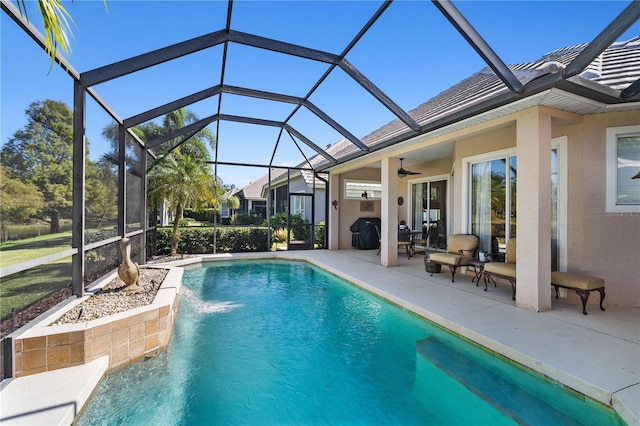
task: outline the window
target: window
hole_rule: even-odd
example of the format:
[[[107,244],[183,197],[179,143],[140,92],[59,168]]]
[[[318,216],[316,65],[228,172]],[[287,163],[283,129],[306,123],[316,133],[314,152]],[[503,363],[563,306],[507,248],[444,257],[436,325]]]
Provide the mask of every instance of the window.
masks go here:
[[[471,232],[480,238],[479,248],[495,255],[501,252],[508,239],[516,237],[516,194],[517,160],[516,155],[507,155],[507,156],[471,163],[470,170],[470,226]]]
[[[305,197],[301,196],[293,196],[292,205],[292,212],[293,214],[297,214],[303,217],[305,216]]]
[[[516,237],[517,225],[516,201],[517,197],[517,158],[514,150],[505,150],[499,152],[489,153],[465,159],[464,179],[469,183],[466,189],[468,196],[467,204],[463,207],[463,214],[468,223],[469,232],[481,237],[479,248],[493,253],[493,260],[503,260],[507,240]],[[552,270],[566,271],[567,257],[567,137],[564,136],[552,139],[550,163],[551,167],[551,262]]]
[[[636,178],[640,172],[640,126],[626,126],[626,127],[607,128],[606,139],[606,212],[640,212],[640,178]]]
[[[430,242],[433,246],[442,248],[446,247],[447,199],[447,185],[448,187],[447,175],[433,176],[429,178],[410,181],[411,206],[408,217],[413,230],[423,230],[422,238],[426,239],[440,224],[441,227],[437,234],[438,240],[432,239]]]
[[[382,189],[382,185],[380,182],[370,181],[357,181],[345,180],[345,188],[344,199],[381,199]]]

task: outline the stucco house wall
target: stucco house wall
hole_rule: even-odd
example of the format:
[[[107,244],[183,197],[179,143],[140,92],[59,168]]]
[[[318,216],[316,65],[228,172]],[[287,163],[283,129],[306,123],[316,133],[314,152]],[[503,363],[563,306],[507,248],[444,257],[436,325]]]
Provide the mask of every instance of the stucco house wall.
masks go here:
[[[606,172],[605,145],[607,128],[640,125],[640,116],[637,111],[628,111],[585,116],[582,124],[567,127],[569,161],[568,166],[568,267],[570,271],[601,276],[607,283],[607,303],[625,306],[640,306],[640,213],[618,213],[606,212]]]

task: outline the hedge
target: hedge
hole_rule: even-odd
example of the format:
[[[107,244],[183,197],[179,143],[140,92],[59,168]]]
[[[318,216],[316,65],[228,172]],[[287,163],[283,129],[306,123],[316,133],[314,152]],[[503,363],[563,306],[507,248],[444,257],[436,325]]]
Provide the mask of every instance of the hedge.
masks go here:
[[[183,213],[183,218],[191,218],[197,221],[204,222],[210,222],[214,220],[214,214],[217,218],[218,214],[218,210],[211,208],[206,208],[199,211],[190,208],[186,208]]]
[[[259,252],[268,251],[267,236],[267,227],[224,227],[222,228],[217,228],[216,243],[217,241],[217,252]],[[180,241],[178,244],[178,253],[183,254],[202,254],[213,253],[213,227],[196,227],[192,228],[179,228],[180,236]],[[172,228],[159,228],[157,230],[157,255],[164,255],[170,254],[170,243]]]

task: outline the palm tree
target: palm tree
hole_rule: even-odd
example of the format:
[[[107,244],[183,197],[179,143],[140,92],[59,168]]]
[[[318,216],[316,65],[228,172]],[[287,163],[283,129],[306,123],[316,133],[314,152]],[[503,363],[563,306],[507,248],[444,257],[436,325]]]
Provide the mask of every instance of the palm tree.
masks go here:
[[[38,9],[42,17],[45,34],[45,47],[47,52],[51,59],[51,68],[55,59],[58,46],[60,46],[67,55],[69,51],[69,39],[68,35],[72,33],[68,20],[73,21],[72,17],[62,4],[60,0],[38,0]],[[21,13],[28,19],[26,4],[26,0],[16,0]],[[107,6],[106,0],[103,0],[106,10]]]
[[[198,210],[206,205],[219,206],[221,191],[206,162],[197,158],[193,158],[188,154],[183,154],[179,148],[165,156],[153,165],[148,173],[150,184],[149,198],[153,205],[158,205],[165,199],[174,216],[173,232],[171,238],[171,255],[176,256],[179,239],[179,221],[186,207],[194,207]]]
[[[226,201],[226,204],[233,214],[234,211],[240,208],[240,200],[237,196],[233,195],[231,197],[230,195]]]

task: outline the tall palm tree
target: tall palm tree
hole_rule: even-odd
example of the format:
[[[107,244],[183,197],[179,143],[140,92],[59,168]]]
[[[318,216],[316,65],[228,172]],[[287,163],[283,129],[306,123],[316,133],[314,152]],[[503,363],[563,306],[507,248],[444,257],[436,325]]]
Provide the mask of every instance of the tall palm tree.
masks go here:
[[[165,199],[174,216],[174,221],[171,239],[171,255],[176,256],[179,239],[179,220],[182,216],[184,209],[191,206],[197,209],[209,204],[218,208],[221,192],[215,178],[211,173],[208,165],[202,160],[183,153],[178,148],[161,159],[151,167],[148,174],[150,183],[149,197],[152,204],[157,205]]]

